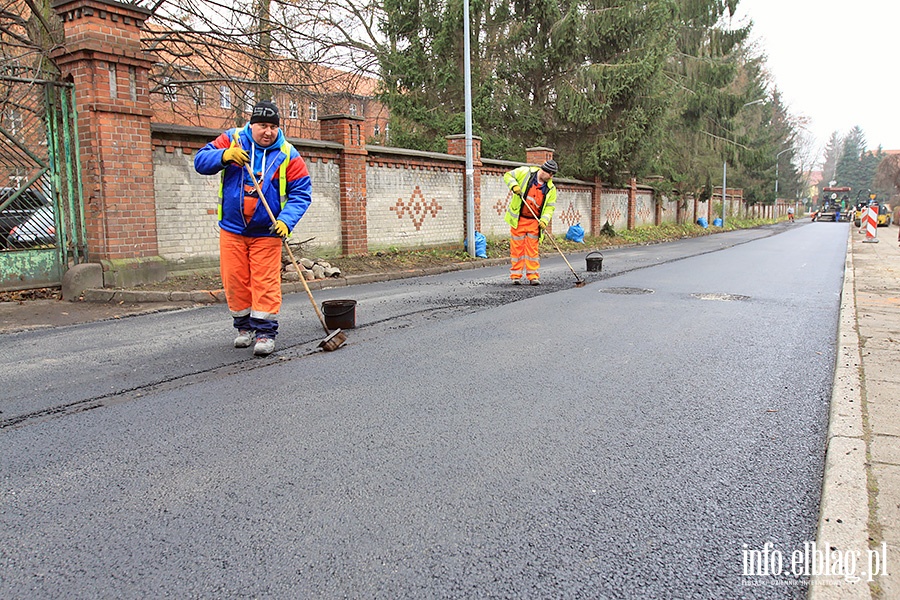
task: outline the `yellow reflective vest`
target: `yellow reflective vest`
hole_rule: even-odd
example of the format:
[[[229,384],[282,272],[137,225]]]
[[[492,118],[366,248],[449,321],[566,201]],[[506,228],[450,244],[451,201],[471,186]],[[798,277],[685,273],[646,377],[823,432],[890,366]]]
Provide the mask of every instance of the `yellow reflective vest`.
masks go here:
[[[536,166],[522,166],[503,174],[504,182],[511,191],[516,184],[520,187],[523,195],[527,195],[529,181],[540,168]],[[557,190],[551,178],[546,184],[547,188],[539,219],[545,226],[549,225],[556,207]],[[511,228],[518,227],[519,216],[523,205],[523,197],[514,193],[507,209],[504,219]]]

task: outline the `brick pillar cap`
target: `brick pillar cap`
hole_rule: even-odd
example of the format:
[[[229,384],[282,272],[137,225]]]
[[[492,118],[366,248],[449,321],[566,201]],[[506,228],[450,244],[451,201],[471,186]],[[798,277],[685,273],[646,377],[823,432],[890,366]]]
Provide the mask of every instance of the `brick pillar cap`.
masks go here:
[[[452,134],[454,135],[449,135],[445,136],[445,139],[450,140],[463,139],[467,138],[465,134]],[[473,135],[471,139],[476,140],[482,141],[482,137]]]
[[[546,147],[533,147],[529,148],[526,148],[526,152],[541,151],[551,152],[551,153],[556,151],[552,148]]]
[[[338,119],[361,121],[365,121],[365,118],[363,116],[344,114],[333,114],[319,117],[319,121],[340,120]]]
[[[71,5],[95,4],[104,5],[116,8],[123,12],[127,12],[144,15],[145,18],[149,18],[153,14],[151,10],[134,4],[118,2],[114,0],[55,0],[52,4],[52,8],[58,12],[62,12],[66,6]]]

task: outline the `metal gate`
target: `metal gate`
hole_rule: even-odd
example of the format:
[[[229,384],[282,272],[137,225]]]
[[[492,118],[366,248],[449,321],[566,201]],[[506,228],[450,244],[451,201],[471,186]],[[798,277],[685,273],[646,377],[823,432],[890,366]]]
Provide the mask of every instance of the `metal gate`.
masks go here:
[[[63,273],[72,265],[86,262],[86,237],[80,177],[80,166],[74,93],[72,84],[37,77],[36,73],[26,68],[17,71],[6,67],[0,75],[0,292],[60,285]]]

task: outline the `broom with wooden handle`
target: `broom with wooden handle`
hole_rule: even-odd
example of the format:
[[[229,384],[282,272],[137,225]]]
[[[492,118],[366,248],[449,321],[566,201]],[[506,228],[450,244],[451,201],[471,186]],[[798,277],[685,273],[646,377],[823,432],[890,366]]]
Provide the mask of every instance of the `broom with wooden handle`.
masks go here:
[[[575,277],[576,278],[575,287],[578,288],[585,286],[586,282],[578,275],[556,242],[552,234],[553,233],[548,233],[548,237],[553,245],[561,256]],[[529,205],[526,198],[522,195],[520,195],[523,202],[523,206],[527,207],[531,215],[540,222],[539,218],[535,213],[534,209]]]

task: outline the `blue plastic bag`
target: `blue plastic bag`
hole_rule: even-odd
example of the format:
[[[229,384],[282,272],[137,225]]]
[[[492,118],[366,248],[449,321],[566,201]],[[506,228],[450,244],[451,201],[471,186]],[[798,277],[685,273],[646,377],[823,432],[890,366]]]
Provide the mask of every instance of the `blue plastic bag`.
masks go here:
[[[717,227],[721,227],[723,226],[723,222],[721,218],[716,218],[713,222],[713,226]]]
[[[486,247],[486,239],[484,235],[476,231],[475,234],[475,256],[478,258],[487,258]],[[464,241],[464,249],[468,252],[468,240],[467,237]]]
[[[704,228],[708,228],[708,222],[706,218],[701,217],[697,219],[697,224]]]
[[[585,233],[583,228],[579,222],[569,227],[566,235],[566,239],[578,243],[584,243],[584,237]]]

